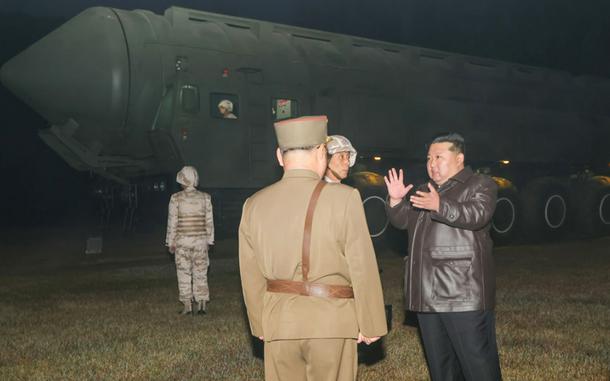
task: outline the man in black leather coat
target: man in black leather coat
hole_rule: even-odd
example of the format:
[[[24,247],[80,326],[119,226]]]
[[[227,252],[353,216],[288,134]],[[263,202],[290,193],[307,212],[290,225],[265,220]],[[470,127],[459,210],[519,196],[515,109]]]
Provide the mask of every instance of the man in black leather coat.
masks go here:
[[[407,229],[409,234],[409,258],[405,272],[405,291],[406,309],[417,312],[421,335],[430,374],[432,380],[501,380],[496,340],[494,307],[495,303],[495,275],[489,231],[497,197],[497,186],[491,177],[475,173],[464,165],[464,139],[458,134],[452,133],[435,138],[430,145],[427,160],[427,170],[431,181],[411,192],[413,185],[404,185],[402,170],[391,169],[385,179],[389,197],[386,211],[392,224],[400,229]]]

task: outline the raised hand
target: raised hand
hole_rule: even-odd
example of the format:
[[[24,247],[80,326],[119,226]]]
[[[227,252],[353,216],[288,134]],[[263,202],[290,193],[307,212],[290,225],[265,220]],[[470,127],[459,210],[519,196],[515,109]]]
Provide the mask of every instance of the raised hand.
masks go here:
[[[393,168],[388,171],[388,175],[383,178],[385,182],[388,190],[388,194],[390,198],[390,206],[393,206],[399,203],[406,195],[413,186],[410,184],[406,186],[404,185],[403,180],[404,178],[402,169],[397,173],[395,169]]]
[[[429,210],[438,212],[440,205],[440,197],[438,193],[432,184],[428,183],[429,192],[416,191],[416,194],[410,197],[410,201],[414,207],[421,209]]]

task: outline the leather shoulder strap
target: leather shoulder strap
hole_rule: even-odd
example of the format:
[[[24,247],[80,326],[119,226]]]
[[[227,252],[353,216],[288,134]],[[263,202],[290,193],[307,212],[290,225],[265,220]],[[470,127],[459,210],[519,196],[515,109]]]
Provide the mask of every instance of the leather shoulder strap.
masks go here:
[[[302,250],[302,271],[303,281],[307,281],[308,277],[309,267],[310,250],[311,236],[311,231],[313,216],[319,196],[321,192],[323,187],[326,185],[326,181],[320,181],[316,186],[311,196],[308,207],[305,222]]]

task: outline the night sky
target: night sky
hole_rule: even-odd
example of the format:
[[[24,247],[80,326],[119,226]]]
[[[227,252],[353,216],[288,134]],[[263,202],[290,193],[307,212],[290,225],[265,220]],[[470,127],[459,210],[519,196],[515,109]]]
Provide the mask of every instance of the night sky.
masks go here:
[[[93,0],[0,0],[0,65],[84,9],[93,6],[107,6],[125,9],[148,9],[158,13],[172,5],[311,28],[436,49],[568,71],[575,75],[610,76],[610,0],[569,1],[565,0],[537,0],[533,1],[483,0],[454,1],[444,0],[282,0],[223,0],[178,1],[134,0],[99,1]],[[84,210],[76,200],[83,200],[82,195],[87,192],[89,179],[87,174],[77,173],[60,160],[36,135],[36,131],[46,123],[5,89],[0,86],[0,166],[3,176],[0,198],[0,225],[49,223],[49,216],[58,216],[70,210]],[[26,205],[24,213],[20,205]]]

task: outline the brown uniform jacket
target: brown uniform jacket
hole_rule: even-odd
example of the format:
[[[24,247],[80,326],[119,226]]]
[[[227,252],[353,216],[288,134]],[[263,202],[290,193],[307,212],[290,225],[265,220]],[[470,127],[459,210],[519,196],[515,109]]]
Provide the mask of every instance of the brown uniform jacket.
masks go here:
[[[495,274],[492,253],[492,243],[489,233],[497,195],[497,184],[488,176],[475,174],[468,166],[439,187],[440,203],[439,213],[413,208],[407,198],[393,207],[387,206],[387,213],[391,223],[397,228],[409,230],[409,258],[405,272],[405,292],[406,308],[413,311],[426,312],[456,312],[480,310],[493,310],[495,302]],[[427,190],[426,185],[419,189]]]
[[[280,181],[256,193],[245,202],[239,230],[239,256],[242,287],[252,334],[256,336],[264,336],[266,341],[286,339],[333,338],[357,338],[359,332],[369,337],[386,335],[387,331],[381,286],[375,255],[367,226],[360,196],[356,189],[340,184],[329,184],[324,187],[319,198],[313,219],[311,237],[309,281],[337,285],[352,285],[355,299],[341,299],[266,292],[266,279],[290,280],[301,281],[302,243],[306,211],[313,189],[320,180],[316,173],[306,170],[291,170],[286,172]]]

